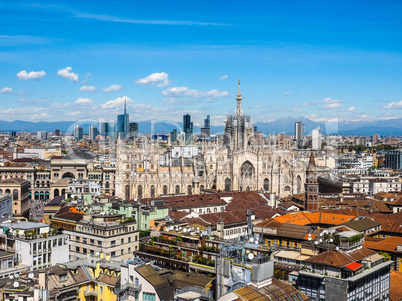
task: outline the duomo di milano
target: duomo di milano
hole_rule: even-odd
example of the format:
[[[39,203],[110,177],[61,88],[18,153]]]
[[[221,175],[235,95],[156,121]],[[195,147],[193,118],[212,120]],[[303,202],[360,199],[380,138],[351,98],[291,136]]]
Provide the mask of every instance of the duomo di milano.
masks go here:
[[[243,114],[241,107],[242,99],[239,82],[237,98],[237,107],[234,115],[227,116],[223,141],[218,144],[207,142],[202,142],[196,145],[172,145],[164,146],[144,144],[140,147],[124,143],[120,140],[117,145],[116,194],[126,199],[147,198],[176,194],[198,194],[205,190],[214,189],[223,191],[262,190],[277,194],[282,197],[291,194],[302,193],[304,189],[306,167],[304,163],[295,161],[290,151],[273,149],[264,143],[264,139],[260,139],[255,135],[251,117]]]

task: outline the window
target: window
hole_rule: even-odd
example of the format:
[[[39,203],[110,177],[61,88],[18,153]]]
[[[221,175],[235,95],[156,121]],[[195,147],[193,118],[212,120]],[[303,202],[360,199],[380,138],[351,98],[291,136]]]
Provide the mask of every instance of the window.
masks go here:
[[[121,239],[121,244],[124,244],[124,239]]]
[[[151,293],[143,292],[143,300],[146,301],[155,301],[155,294]]]
[[[116,241],[111,241],[111,245],[112,247],[116,246]]]
[[[128,243],[132,242],[131,241],[131,237],[128,237]]]
[[[103,292],[103,288],[104,287],[100,286],[100,291],[101,295]]]
[[[59,282],[66,281],[67,279],[67,275],[66,274],[64,275],[59,275]]]

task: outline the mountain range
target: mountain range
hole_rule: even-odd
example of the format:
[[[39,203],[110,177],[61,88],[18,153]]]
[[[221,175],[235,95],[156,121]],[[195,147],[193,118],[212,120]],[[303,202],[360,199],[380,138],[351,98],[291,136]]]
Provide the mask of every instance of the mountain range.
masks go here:
[[[321,127],[323,134],[346,135],[354,135],[369,136],[375,134],[382,136],[402,136],[402,118],[359,121],[346,121],[342,120],[331,122],[316,122],[304,117],[298,118],[290,117],[262,122],[258,122],[254,123],[258,130],[265,134],[274,133],[294,134],[294,125],[296,121],[302,121],[305,127],[305,134],[309,135],[314,128]],[[54,132],[57,128],[63,133],[68,132],[72,133],[76,122],[72,121],[44,122],[46,121],[36,122],[20,121],[18,120],[10,122],[0,120],[0,132],[8,132],[12,131],[23,132],[30,132],[43,131]],[[139,131],[142,133],[150,133],[153,126],[155,133],[168,133],[174,129],[177,125],[181,127],[183,123],[175,123],[167,121],[162,121],[157,123],[150,121],[139,121]],[[224,133],[224,126],[211,126],[211,134]],[[79,123],[84,128],[84,133],[88,133],[88,128],[91,122]],[[194,133],[200,133],[200,127],[194,125]]]

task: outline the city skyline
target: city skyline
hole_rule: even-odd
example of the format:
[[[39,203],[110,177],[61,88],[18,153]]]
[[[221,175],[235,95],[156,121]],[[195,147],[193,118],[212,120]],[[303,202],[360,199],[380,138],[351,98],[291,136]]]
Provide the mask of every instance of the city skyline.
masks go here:
[[[127,98],[127,112],[133,122],[155,119],[180,122],[185,114],[191,115],[195,125],[202,126],[205,115],[211,115],[214,125],[223,125],[227,115],[234,112],[238,76],[242,81],[243,109],[245,113],[253,116],[253,122],[263,122],[288,116],[309,118],[314,121],[325,121],[335,117],[346,120],[388,119],[399,117],[402,107],[402,90],[399,83],[402,77],[400,3],[340,2],[335,5],[314,2],[307,6],[296,0],[287,5],[270,1],[266,3],[251,2],[246,5],[240,2],[196,5],[178,1],[175,9],[160,1],[155,5],[99,2],[98,7],[76,1],[61,6],[41,2],[2,3],[0,7],[3,17],[0,23],[3,29],[0,38],[0,63],[2,71],[0,75],[0,120],[51,121],[69,121],[100,118],[113,119],[120,114]]]

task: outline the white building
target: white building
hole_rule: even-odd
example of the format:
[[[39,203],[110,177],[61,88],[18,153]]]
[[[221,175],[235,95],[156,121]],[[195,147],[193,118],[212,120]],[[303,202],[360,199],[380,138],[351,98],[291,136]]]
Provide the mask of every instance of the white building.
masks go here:
[[[0,225],[0,234],[5,234],[7,231],[7,237],[14,242],[9,244],[13,244],[13,246],[16,258],[19,264],[25,265],[35,270],[54,265],[58,263],[65,263],[69,261],[69,239],[68,235],[54,233],[47,224],[43,223],[27,222],[21,222],[19,223],[4,223]]]
[[[319,129],[316,129],[312,130],[312,148],[313,150],[317,150],[321,149],[322,133],[321,129],[317,128]]]
[[[45,131],[37,131],[37,139],[44,140],[48,139],[47,138],[47,132]]]

